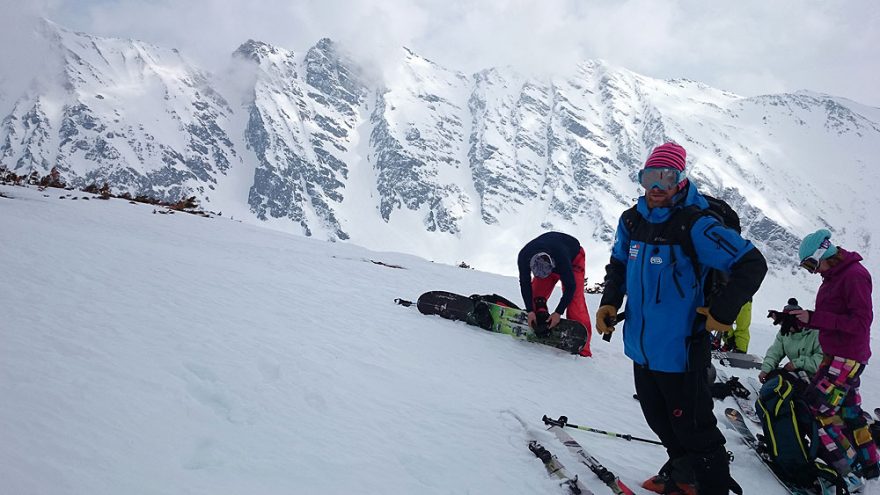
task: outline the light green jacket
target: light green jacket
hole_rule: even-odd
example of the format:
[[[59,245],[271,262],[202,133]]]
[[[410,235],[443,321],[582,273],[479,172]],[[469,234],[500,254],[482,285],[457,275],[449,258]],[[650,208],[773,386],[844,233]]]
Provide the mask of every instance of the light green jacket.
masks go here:
[[[761,368],[762,372],[769,372],[778,367],[782,359],[786,356],[795,367],[805,370],[808,374],[813,375],[816,371],[823,357],[823,353],[818,340],[818,329],[806,329],[796,333],[791,333],[785,336],[778,332],[773,344],[768,349]]]

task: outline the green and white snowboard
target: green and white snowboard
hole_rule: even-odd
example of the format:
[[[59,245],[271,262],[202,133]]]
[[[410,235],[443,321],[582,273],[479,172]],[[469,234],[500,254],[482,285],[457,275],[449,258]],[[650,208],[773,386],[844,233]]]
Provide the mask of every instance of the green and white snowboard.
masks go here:
[[[430,291],[421,295],[416,304],[419,311],[424,314],[434,314],[448,319],[461,321],[494,332],[510,335],[518,338],[551,346],[578,354],[586,343],[587,333],[586,328],[580,323],[573,320],[561,319],[559,324],[551,330],[549,335],[542,337],[537,336],[527,322],[527,311],[515,308],[507,307],[466,296],[443,291]],[[486,321],[485,312],[491,317],[491,322]]]
[[[587,335],[585,327],[580,323],[573,320],[561,319],[558,325],[551,330],[549,335],[544,337],[537,336],[532,328],[527,323],[528,313],[524,310],[500,306],[492,303],[484,303],[489,305],[490,313],[492,317],[493,325],[491,331],[510,335],[527,340],[553,346],[574,353],[579,353],[585,344]]]

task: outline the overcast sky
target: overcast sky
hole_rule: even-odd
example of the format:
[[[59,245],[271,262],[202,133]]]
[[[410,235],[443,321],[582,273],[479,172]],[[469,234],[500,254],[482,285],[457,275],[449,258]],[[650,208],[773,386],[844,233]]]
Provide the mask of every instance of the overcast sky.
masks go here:
[[[442,65],[469,73],[491,66],[510,65],[527,72],[557,73],[581,60],[598,58],[649,76],[661,78],[686,77],[746,96],[806,89],[848,97],[873,106],[880,106],[877,81],[880,74],[880,0],[758,0],[716,1],[694,0],[669,1],[637,0],[498,0],[474,2],[451,0],[0,0],[5,21],[0,21],[0,46],[21,48],[28,44],[19,28],[27,16],[44,15],[62,26],[96,35],[135,38],[180,50],[209,69],[218,68],[238,45],[250,37],[302,52],[325,36],[377,61],[403,45]]]

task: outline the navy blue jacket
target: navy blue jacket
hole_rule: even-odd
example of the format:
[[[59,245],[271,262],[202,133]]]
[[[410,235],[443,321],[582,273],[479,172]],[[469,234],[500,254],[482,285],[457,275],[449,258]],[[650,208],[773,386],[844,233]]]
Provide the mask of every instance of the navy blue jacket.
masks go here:
[[[554,312],[561,315],[572,301],[576,285],[573,271],[572,262],[579,253],[581,248],[579,241],[575,237],[559,232],[547,232],[527,243],[520,251],[518,257],[519,281],[526,311],[533,311],[533,298],[531,286],[531,279],[530,260],[536,253],[543,252],[548,253],[555,263],[553,272],[559,275],[563,288],[563,294]]]
[[[710,267],[730,274],[729,282],[719,295],[714,297],[709,311],[717,321],[728,324],[734,321],[740,308],[758,289],[767,269],[765,260],[757,249],[734,230],[724,227],[714,216],[700,215],[690,228],[690,236],[699,266],[696,270],[691,258],[675,240],[675,234],[663,227],[677,223],[669,221],[675,213],[692,204],[702,210],[709,205],[693,184],[689,185],[675,196],[673,206],[649,209],[644,196],[639,199],[636,208],[644,228],[638,228],[640,239],[633,239],[622,214],[618,227],[610,262],[606,269],[606,283],[601,304],[620,307],[626,294],[624,333],[625,354],[635,362],[652,370],[667,372],[687,372],[687,338],[699,332],[705,332],[705,320],[697,317],[696,308],[705,305],[704,285]]]

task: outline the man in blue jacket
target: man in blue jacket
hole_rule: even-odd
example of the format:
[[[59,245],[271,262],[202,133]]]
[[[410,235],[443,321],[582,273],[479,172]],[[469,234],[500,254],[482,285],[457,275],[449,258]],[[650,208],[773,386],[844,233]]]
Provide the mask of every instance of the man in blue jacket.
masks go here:
[[[710,331],[729,332],[740,309],[758,289],[767,271],[766,261],[759,251],[735,231],[727,228],[707,210],[708,202],[686,178],[686,151],[676,143],[666,143],[654,149],[638,177],[646,194],[620,218],[610,262],[606,267],[605,289],[596,318],[598,331],[603,334],[613,332],[614,317],[626,298],[624,333],[625,354],[634,361],[634,383],[646,421],[666,447],[669,459],[658,474],[645,482],[642,487],[660,493],[668,493],[672,490],[703,495],[742,493],[730,475],[725,440],[717,425],[706,372],[710,362]],[[728,284],[708,302],[704,293],[705,276],[712,268],[729,273]]]

